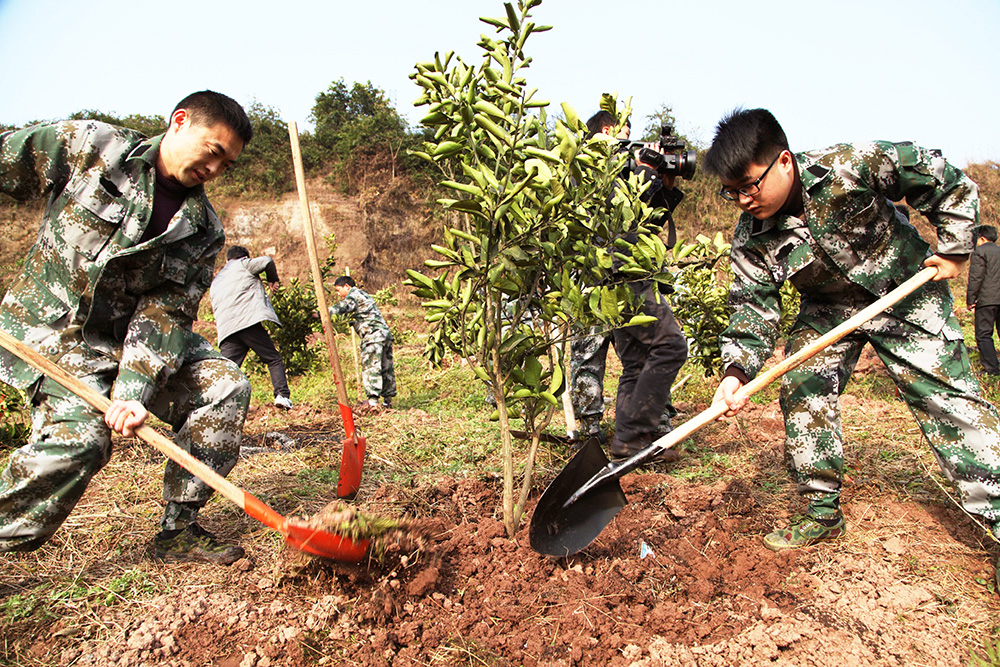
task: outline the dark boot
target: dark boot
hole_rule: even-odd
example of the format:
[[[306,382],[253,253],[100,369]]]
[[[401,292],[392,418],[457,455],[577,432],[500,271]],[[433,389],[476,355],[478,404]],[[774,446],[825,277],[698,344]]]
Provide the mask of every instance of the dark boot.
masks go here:
[[[201,562],[224,565],[228,565],[244,557],[245,553],[244,549],[237,545],[227,545],[222,543],[212,534],[202,528],[195,522],[183,529],[175,531],[161,531],[154,539],[154,560],[166,562]]]
[[[633,441],[625,442],[619,439],[616,435],[612,443],[610,452],[613,459],[617,459],[630,457],[649,446],[657,438],[651,434],[645,434]],[[663,451],[658,455],[650,460],[650,462],[674,462],[678,460],[679,456],[678,452],[671,448]]]

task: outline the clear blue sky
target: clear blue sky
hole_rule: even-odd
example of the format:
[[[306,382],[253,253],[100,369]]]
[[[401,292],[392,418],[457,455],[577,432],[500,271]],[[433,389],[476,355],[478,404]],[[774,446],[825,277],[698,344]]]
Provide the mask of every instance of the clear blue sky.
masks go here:
[[[770,108],[785,128],[793,149],[819,148],[836,142],[874,139],[907,140],[942,149],[956,165],[1000,159],[1000,0],[841,0],[837,2],[700,0],[545,0],[534,12],[535,21],[555,28],[529,38],[526,51],[536,60],[526,77],[544,99],[572,104],[584,117],[596,109],[602,91],[632,97],[636,128],[661,104],[672,106],[680,131],[707,144],[719,117],[737,106]],[[493,31],[477,17],[504,15],[501,0],[287,0],[280,2],[213,0],[176,4],[141,0],[0,0],[0,123],[21,124],[32,120],[56,119],[86,107],[109,112],[168,115],[177,100],[195,90],[211,87],[246,103],[256,99],[304,127],[316,95],[336,80],[368,82],[385,91],[411,123],[424,114],[411,106],[420,91],[408,78],[414,63],[452,49],[470,63],[479,64],[478,34]]]

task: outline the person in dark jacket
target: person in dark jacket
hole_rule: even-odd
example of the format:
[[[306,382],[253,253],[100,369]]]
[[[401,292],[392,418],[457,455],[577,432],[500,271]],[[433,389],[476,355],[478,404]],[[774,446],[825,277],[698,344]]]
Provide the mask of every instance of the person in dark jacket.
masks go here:
[[[990,376],[1000,376],[1000,366],[993,338],[994,329],[1000,330],[1000,321],[997,316],[1000,311],[1000,248],[996,244],[998,234],[995,226],[981,225],[976,230],[976,247],[970,258],[969,276],[966,300],[967,306],[974,309],[975,317],[975,336],[981,362],[985,373]]]
[[[615,433],[610,449],[613,458],[624,458],[639,452],[670,429],[669,418],[664,425],[661,418],[670,401],[670,389],[677,374],[687,358],[688,349],[685,337],[665,297],[659,294],[654,282],[646,280],[630,282],[630,288],[643,300],[635,313],[626,313],[626,318],[638,313],[655,317],[656,321],[648,325],[617,328],[612,333],[613,343],[622,365],[615,405]],[[625,169],[650,183],[642,199],[652,207],[664,208],[667,212],[660,224],[668,230],[667,247],[672,246],[675,233],[670,213],[684,196],[674,185],[675,176],[662,176],[653,168],[639,161],[638,154],[633,164]],[[588,128],[595,136],[602,136],[610,140],[629,137],[628,122],[623,123],[603,109],[588,120]],[[656,458],[661,461],[674,461],[679,457],[674,449],[667,449]],[[622,237],[630,242],[638,240],[634,233],[628,232]],[[629,173],[623,173],[623,178],[628,178]],[[606,357],[606,345],[602,351]]]

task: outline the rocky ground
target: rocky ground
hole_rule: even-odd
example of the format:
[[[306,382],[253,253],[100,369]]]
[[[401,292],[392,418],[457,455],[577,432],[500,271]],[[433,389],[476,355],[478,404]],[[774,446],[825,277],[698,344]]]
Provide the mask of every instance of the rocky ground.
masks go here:
[[[999,601],[984,585],[993,574],[985,548],[969,520],[950,504],[900,501],[869,482],[851,479],[845,494],[849,532],[842,540],[798,552],[773,554],[759,543],[774,517],[764,478],[684,481],[664,466],[622,478],[628,504],[589,548],[570,558],[543,557],[529,548],[526,524],[514,540],[508,539],[497,516],[497,478],[440,476],[432,484],[365,484],[357,505],[371,512],[411,518],[407,539],[392,541],[382,555],[357,565],[332,563],[283,549],[275,536],[244,520],[239,525],[252,536],[247,558],[231,567],[152,565],[142,545],[104,556],[150,570],[169,590],[147,599],[79,610],[48,624],[9,625],[4,641],[8,657],[35,658],[35,664],[266,667],[270,665],[799,665],[965,665],[983,633],[994,625]],[[764,470],[780,456],[781,420],[773,405],[754,406],[743,425],[730,424],[734,431],[751,423]],[[275,456],[267,451],[320,442],[315,432],[301,426],[249,436],[246,468]],[[28,583],[15,575],[48,558],[66,558],[66,546],[57,540],[50,553],[1,556],[0,601]],[[247,429],[269,429],[278,417],[270,407],[256,410]],[[337,423],[334,413],[304,412],[327,435]],[[124,457],[151,458],[140,447]]]

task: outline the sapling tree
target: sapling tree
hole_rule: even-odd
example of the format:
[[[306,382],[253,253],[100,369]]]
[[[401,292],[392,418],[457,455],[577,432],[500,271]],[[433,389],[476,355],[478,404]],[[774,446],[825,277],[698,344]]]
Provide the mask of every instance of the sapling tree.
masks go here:
[[[673,287],[670,299],[674,315],[682,327],[689,345],[689,360],[701,366],[705,375],[716,375],[723,369],[719,338],[728,325],[732,311],[728,298],[732,274],[729,260],[731,246],[719,231],[711,238],[699,234],[693,242],[678,241],[666,259]],[[789,334],[797,316],[799,301],[798,292],[789,281],[781,287],[781,316],[778,327],[782,335]]]
[[[411,77],[423,90],[415,105],[429,107],[421,123],[433,130],[433,138],[414,154],[438,166],[445,178],[440,184],[451,196],[438,201],[448,211],[462,214],[461,228],[446,229],[443,244],[432,246],[439,258],[427,261],[428,275],[410,269],[408,282],[427,310],[426,320],[436,324],[428,338],[428,356],[438,363],[451,351],[466,359],[496,400],[502,442],[504,523],[509,535],[516,533],[526,504],[539,437],[552,418],[568,380],[562,355],[570,321],[614,327],[647,323],[653,318],[638,316],[623,320],[638,301],[626,281],[652,277],[657,280],[667,252],[650,217],[655,214],[639,197],[647,186],[638,176],[621,177],[626,158],[612,139],[586,139],[587,128],[570,105],[562,104],[562,116],[549,130],[545,102],[528,85],[523,73],[532,60],[524,55],[527,38],[550,28],[532,23],[530,13],[542,0],[521,0],[504,4],[504,17],[480,19],[497,30],[495,36],[482,35],[478,45],[484,54],[479,65],[467,64],[451,52],[419,64]],[[531,438],[521,469],[524,474],[518,498],[514,498],[515,463],[510,430],[510,418],[521,418]],[[617,109],[616,99],[606,95],[601,104],[625,122],[629,108]],[[634,244],[622,238],[624,231],[634,232]]]

